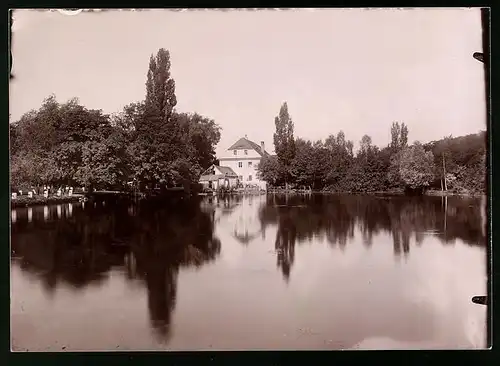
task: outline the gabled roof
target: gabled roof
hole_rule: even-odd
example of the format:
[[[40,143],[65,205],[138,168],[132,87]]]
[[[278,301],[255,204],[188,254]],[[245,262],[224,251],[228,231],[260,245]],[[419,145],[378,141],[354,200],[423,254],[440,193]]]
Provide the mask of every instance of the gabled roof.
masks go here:
[[[225,177],[237,177],[237,175],[230,167],[222,166],[218,166],[214,164],[207,169],[202,173],[202,177],[205,178],[208,176],[212,176],[212,178],[216,176]],[[216,169],[215,168],[221,172],[223,174],[212,174],[212,171]]]
[[[237,175],[232,169],[232,168],[224,166],[216,166],[221,172],[222,173],[227,176],[237,176]]]
[[[251,150],[252,149],[254,150],[262,156],[267,155],[265,156],[269,156],[269,152],[268,154],[266,150],[263,155],[261,150],[261,146],[255,142],[251,141],[244,137],[242,137],[229,148],[227,149],[230,150],[234,150],[247,149]]]

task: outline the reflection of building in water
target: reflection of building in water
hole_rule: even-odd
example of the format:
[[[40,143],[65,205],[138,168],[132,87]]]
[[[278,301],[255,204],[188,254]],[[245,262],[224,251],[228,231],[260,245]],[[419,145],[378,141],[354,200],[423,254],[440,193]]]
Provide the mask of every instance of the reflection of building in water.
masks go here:
[[[239,242],[246,245],[261,235],[265,235],[261,221],[258,216],[259,209],[264,202],[263,196],[244,196],[241,200],[240,204],[230,207],[231,212],[227,220],[228,225],[232,228],[232,234]],[[227,202],[228,209],[231,203]]]
[[[28,222],[32,222],[33,210],[30,206],[28,209]]]
[[[14,208],[14,210],[11,210],[11,221],[12,223],[16,223],[17,221],[17,212]]]
[[[48,220],[49,218],[49,208],[48,206],[44,206],[44,220]]]
[[[60,218],[61,218],[62,214],[62,207],[61,205],[57,205],[56,209],[57,211],[57,217]]]
[[[72,216],[73,210],[73,204],[71,203],[69,203],[68,206],[67,216],[70,217]]]

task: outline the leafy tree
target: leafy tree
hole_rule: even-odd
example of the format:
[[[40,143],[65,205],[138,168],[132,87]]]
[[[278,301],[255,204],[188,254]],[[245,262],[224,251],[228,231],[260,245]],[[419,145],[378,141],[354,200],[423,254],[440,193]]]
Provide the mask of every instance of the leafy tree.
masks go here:
[[[402,123],[400,133],[400,138],[399,142],[400,144],[400,148],[404,148],[407,147],[408,141],[408,127],[404,124],[406,123]]]
[[[82,163],[77,168],[75,174],[75,180],[85,186],[96,187],[113,187],[122,188],[126,182],[129,175],[129,169],[125,135],[119,130],[115,130],[113,133],[99,141],[87,141],[82,147]]]
[[[414,145],[407,148],[402,151],[400,162],[400,175],[402,180],[406,186],[412,189],[420,189],[428,186],[434,180],[434,159],[431,152],[426,152],[420,143],[415,143]]]
[[[391,128],[391,142],[390,146],[393,151],[393,152],[397,152],[399,150],[400,146],[400,142],[401,128],[398,122],[393,122]]]
[[[346,141],[344,132],[340,131],[336,136],[330,135],[325,141],[324,148],[327,152],[328,159],[322,163],[326,164],[326,168],[327,171],[324,178],[324,182],[331,185],[336,185],[339,181],[347,172],[353,160],[353,145],[352,141]]]
[[[283,173],[282,168],[276,156],[263,156],[258,166],[258,177],[266,182],[271,185],[275,186],[279,184],[283,179]]]
[[[183,133],[186,138],[186,143],[189,148],[189,155],[199,166],[203,171],[216,162],[216,158],[215,147],[220,139],[220,127],[216,124],[214,120],[204,117],[196,113],[192,114],[181,113],[176,116],[178,119],[180,124],[183,129]]]
[[[128,114],[135,117],[135,131],[134,140],[128,151],[134,155],[133,167],[134,178],[144,185],[154,186],[159,185],[161,189],[169,185],[176,185],[187,179],[194,179],[190,170],[178,168],[186,163],[186,156],[190,156],[188,138],[182,134],[179,118],[175,118],[174,108],[177,103],[175,92],[175,83],[170,73],[170,55],[168,51],[162,48],[157,52],[156,57],[151,55],[146,84],[146,97],[143,110],[137,105],[131,107]],[[184,177],[179,177],[180,171],[188,175]]]
[[[32,187],[30,186],[41,184],[40,180],[39,173],[43,166],[43,162],[38,155],[24,151],[19,154],[11,156],[11,165],[10,169],[12,186],[18,189],[22,189],[26,190]]]
[[[370,136],[366,135],[364,135],[361,140],[360,143],[360,149],[358,153],[358,156],[361,157],[365,157],[372,152],[372,140]]]
[[[279,163],[282,167],[282,169],[285,173],[285,183],[288,187],[288,182],[290,178],[290,166],[295,155],[295,144],[293,132],[294,132],[294,125],[288,111],[288,107],[286,102],[284,102],[280,109],[279,115],[275,117],[275,121],[276,131],[273,137],[275,149]]]
[[[315,178],[315,165],[313,164],[315,156],[314,155],[314,149],[310,141],[306,141],[302,139],[297,139],[295,143],[296,151],[295,157],[292,161],[290,167],[291,175],[296,183],[300,185],[309,186],[314,184]]]
[[[202,170],[216,161],[214,148],[220,139],[220,129],[213,120],[197,114],[177,114],[174,109],[176,104],[175,85],[170,73],[170,54],[164,49],[160,49],[155,57],[151,56],[146,83],[146,97],[144,101],[129,104],[120,112],[110,117],[99,110],[86,109],[75,97],[64,104],[59,104],[53,95],[46,98],[39,109],[28,112],[10,126],[11,152],[11,181],[17,186],[45,184],[80,184],[105,188],[110,187],[122,188],[126,181],[135,180],[143,185],[164,187],[176,185],[188,186],[197,181]]]
[[[146,86],[146,102],[145,100],[146,109],[153,115],[158,115],[168,123],[172,117],[173,109],[177,105],[177,100],[175,94],[175,82],[171,76],[170,71],[171,64],[169,51],[162,48],[157,52],[156,58],[151,54]]]
[[[391,128],[391,141],[390,146],[393,152],[396,153],[407,146],[408,140],[408,127],[403,122],[400,126],[399,122],[393,122]]]

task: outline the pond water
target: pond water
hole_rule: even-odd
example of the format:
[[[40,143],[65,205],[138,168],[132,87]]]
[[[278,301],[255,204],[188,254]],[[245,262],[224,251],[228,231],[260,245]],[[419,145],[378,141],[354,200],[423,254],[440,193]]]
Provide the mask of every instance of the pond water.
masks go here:
[[[471,297],[487,294],[487,263],[484,200],[470,198],[342,196],[329,195],[295,196],[263,196],[208,198],[171,207],[119,206],[85,203],[16,209],[12,211],[11,249],[11,346],[14,351],[152,350],[375,349],[417,349],[486,348],[486,306],[472,303]]]

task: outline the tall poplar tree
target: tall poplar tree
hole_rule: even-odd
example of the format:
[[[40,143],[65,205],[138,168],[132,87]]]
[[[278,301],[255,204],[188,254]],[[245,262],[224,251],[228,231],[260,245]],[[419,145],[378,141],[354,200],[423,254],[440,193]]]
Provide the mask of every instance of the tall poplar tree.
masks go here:
[[[143,115],[137,128],[137,137],[133,148],[135,157],[136,175],[141,182],[151,186],[158,184],[162,187],[169,183],[177,184],[180,179],[176,171],[179,159],[187,155],[185,143],[174,110],[177,103],[175,92],[175,83],[170,71],[171,64],[169,52],[161,47],[155,56],[151,55],[147,74],[146,87],[146,94]]]
[[[295,142],[293,133],[294,131],[294,125],[288,111],[288,107],[286,102],[284,102],[280,109],[279,115],[275,119],[276,132],[275,132],[273,137],[275,149],[278,159],[284,173],[286,186],[288,187],[288,182],[290,179],[290,168],[292,161],[295,156]]]

